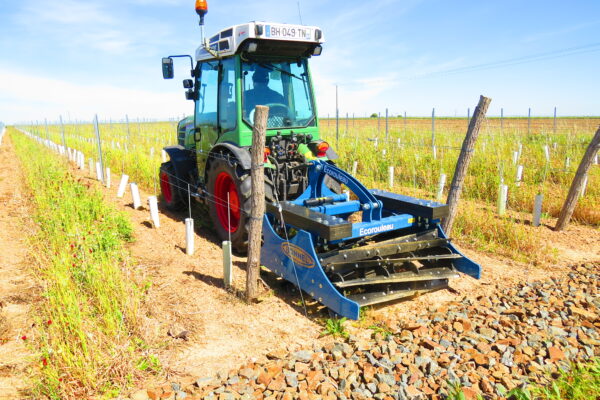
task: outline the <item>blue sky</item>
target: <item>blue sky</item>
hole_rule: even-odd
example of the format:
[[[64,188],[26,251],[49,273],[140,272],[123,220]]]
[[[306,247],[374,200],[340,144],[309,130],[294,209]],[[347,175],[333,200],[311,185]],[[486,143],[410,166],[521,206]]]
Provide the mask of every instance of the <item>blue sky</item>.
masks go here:
[[[551,115],[556,105],[559,115],[600,115],[600,1],[427,1],[409,0],[335,1],[299,0],[303,24],[321,26],[326,40],[322,56],[311,59],[320,116],[335,113],[335,84],[339,85],[340,113],[361,116],[389,108],[391,114],[430,115],[434,106],[438,115],[465,115],[468,107],[474,108],[481,93],[493,99],[489,114],[498,115],[502,106],[506,115],[526,115],[530,106],[534,115]],[[3,0],[0,7],[0,120],[10,122],[65,118],[90,120],[96,112],[101,119],[120,119],[124,116],[161,119],[191,113],[192,105],[185,98],[180,79],[187,78],[189,67],[182,61],[177,64],[175,80],[165,81],[161,78],[160,58],[170,54],[192,54],[201,40],[193,0],[21,0],[17,1]],[[300,23],[297,0],[220,1],[210,0],[205,30],[211,34],[227,26],[254,20]]]

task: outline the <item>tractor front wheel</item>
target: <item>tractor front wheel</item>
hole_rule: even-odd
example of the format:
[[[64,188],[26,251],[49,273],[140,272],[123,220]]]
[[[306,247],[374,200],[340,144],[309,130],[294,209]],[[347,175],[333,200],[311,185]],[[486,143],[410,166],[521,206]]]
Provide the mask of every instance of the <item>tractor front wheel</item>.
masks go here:
[[[248,238],[246,224],[249,218],[251,203],[250,197],[251,191],[251,182],[249,171],[243,169],[236,163],[225,156],[213,159],[207,178],[208,200],[209,212],[217,234],[222,241],[231,238],[232,246],[238,253],[245,253],[247,249],[247,242]]]

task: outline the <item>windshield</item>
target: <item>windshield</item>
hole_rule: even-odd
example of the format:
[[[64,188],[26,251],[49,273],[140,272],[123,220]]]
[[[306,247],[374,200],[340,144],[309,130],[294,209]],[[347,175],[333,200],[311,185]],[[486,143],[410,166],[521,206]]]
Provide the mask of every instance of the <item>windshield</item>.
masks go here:
[[[242,98],[243,118],[249,125],[253,125],[254,115],[254,109],[256,105],[265,105],[270,107],[267,125],[268,129],[314,126],[315,120],[311,89],[309,82],[306,59],[299,62],[293,61],[269,62],[242,62],[242,79],[243,85]]]

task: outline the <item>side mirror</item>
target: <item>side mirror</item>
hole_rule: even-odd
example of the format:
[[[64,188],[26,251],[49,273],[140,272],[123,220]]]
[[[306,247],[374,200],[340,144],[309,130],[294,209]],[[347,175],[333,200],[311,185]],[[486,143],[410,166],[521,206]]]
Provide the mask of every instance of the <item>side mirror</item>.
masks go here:
[[[162,58],[162,70],[163,78],[166,79],[171,79],[174,77],[173,60],[172,58],[166,57],[167,58]]]
[[[187,79],[183,80],[183,86],[186,90],[187,89],[193,88],[193,81],[190,79]]]

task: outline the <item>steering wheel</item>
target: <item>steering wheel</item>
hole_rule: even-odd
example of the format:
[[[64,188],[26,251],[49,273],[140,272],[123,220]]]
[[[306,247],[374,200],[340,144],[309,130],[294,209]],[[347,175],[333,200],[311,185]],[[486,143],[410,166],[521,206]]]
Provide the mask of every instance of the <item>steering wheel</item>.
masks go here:
[[[291,126],[290,110],[288,106],[284,104],[280,103],[269,103],[264,105],[269,107],[269,114],[267,122],[267,127],[278,127]],[[250,112],[248,117],[250,121],[254,121],[254,117],[255,109],[252,109]]]
[[[276,115],[286,117],[290,116],[289,115],[289,109],[287,105],[280,103],[270,103],[265,106],[269,107],[269,113],[270,117],[271,115],[275,116]]]

